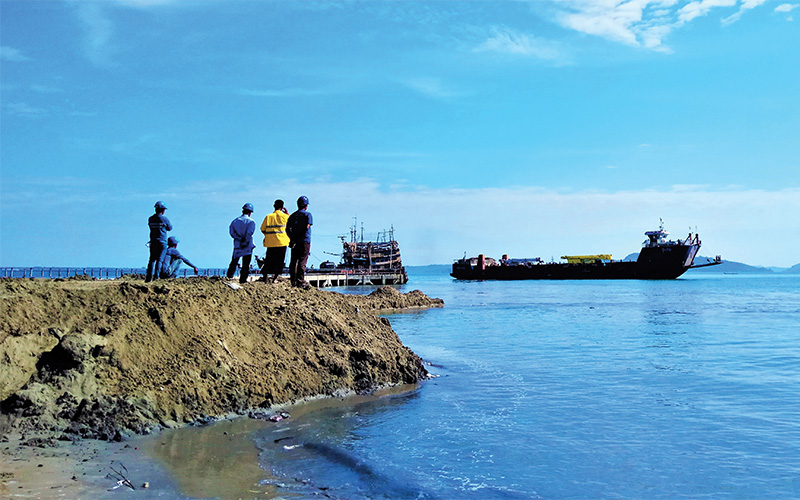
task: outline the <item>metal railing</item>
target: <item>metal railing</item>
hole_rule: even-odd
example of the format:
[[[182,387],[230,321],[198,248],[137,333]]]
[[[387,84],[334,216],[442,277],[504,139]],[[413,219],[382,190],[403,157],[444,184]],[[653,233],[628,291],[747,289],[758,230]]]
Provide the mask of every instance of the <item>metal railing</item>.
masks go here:
[[[98,279],[115,279],[127,275],[138,274],[143,275],[147,272],[145,268],[120,268],[98,267],[0,267],[0,278],[42,278],[46,279],[67,278],[77,276],[86,276]],[[226,269],[199,269],[199,276],[225,276]],[[178,271],[178,277],[185,277],[194,275],[193,269],[185,268]]]

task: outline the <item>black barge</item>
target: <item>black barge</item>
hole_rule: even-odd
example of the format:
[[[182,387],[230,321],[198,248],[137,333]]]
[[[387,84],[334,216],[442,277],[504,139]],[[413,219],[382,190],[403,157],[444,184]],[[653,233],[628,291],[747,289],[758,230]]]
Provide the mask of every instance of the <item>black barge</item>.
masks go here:
[[[452,265],[451,277],[463,280],[544,280],[611,279],[635,279],[664,280],[677,278],[689,269],[722,264],[721,257],[717,256],[713,262],[695,265],[694,260],[701,245],[699,235],[690,233],[686,239],[674,241],[666,239],[669,233],[665,231],[662,224],[658,231],[646,231],[647,239],[635,261],[613,260],[609,254],[569,256],[561,256],[567,262],[554,262],[546,263],[539,258],[529,259],[510,259],[506,254],[500,261],[480,255],[476,257],[459,259]]]

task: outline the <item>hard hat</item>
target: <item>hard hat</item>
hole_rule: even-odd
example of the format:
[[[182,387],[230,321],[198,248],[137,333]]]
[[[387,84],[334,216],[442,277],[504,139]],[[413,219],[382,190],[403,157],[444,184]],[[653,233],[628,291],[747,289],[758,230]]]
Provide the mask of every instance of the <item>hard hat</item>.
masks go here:
[[[254,212],[254,209],[252,204],[250,203],[245,203],[242,208],[242,210],[246,210],[252,212]]]
[[[158,209],[167,209],[166,205],[161,201],[157,201],[155,204],[155,208]]]
[[[300,207],[307,206],[309,203],[309,199],[305,196],[300,196],[297,201],[298,207]]]
[[[178,244],[180,240],[176,237],[174,236],[172,236],[168,238],[168,245],[173,245],[173,246]]]

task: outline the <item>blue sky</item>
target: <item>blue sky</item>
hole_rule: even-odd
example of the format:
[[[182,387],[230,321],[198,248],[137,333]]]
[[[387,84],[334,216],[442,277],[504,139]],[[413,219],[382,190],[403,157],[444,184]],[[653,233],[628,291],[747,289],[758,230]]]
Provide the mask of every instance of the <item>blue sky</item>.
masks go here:
[[[703,239],[702,253],[756,265],[789,266],[800,263],[800,1],[710,0],[350,1],[192,1],[184,0],[28,1],[0,0],[0,266],[145,266],[148,219],[156,199],[165,201],[182,252],[201,267],[225,267],[233,249],[226,228],[245,202],[254,203],[259,224],[277,197],[293,206],[297,196],[308,195],[315,220],[311,265],[333,257],[355,216],[368,237],[393,224],[407,265],[449,263],[467,253],[552,258],[566,254],[611,253],[618,259],[638,250],[646,230],[657,228],[660,217],[675,237],[696,229]]]

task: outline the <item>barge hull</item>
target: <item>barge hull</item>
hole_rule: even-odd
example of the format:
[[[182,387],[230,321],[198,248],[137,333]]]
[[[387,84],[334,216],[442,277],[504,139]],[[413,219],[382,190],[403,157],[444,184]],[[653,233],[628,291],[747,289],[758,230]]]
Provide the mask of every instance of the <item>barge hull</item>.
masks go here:
[[[619,279],[663,280],[678,278],[693,266],[693,261],[700,248],[700,237],[691,235],[685,241],[665,241],[666,232],[662,229],[646,233],[650,238],[641,250],[636,261],[612,261],[609,256],[594,256],[610,258],[606,259],[598,258],[587,262],[547,263],[529,261],[517,261],[503,260],[498,263],[481,255],[476,259],[461,258],[452,265],[451,277],[463,280],[544,280]],[[708,265],[720,264],[719,256],[716,262]]]

